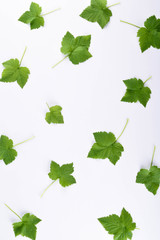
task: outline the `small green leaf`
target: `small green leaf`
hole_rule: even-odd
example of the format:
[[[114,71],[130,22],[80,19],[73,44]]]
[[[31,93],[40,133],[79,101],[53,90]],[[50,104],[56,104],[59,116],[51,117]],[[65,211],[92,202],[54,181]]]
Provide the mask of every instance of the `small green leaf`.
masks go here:
[[[139,28],[138,32],[137,33],[137,37],[139,37],[139,44],[142,52],[146,51],[148,49],[152,46],[154,48],[160,49],[160,19],[157,19],[154,14],[153,16],[149,17],[144,23],[144,27],[140,27],[134,24],[127,22],[121,20],[121,22],[123,22],[133,26]]]
[[[0,141],[0,160],[3,160],[6,165],[10,164],[13,160],[14,161],[17,155],[17,151],[14,149],[13,148],[13,141],[6,136],[2,135],[1,134]]]
[[[30,6],[30,11],[27,11],[23,14],[22,15],[18,20],[24,23],[29,24],[30,24],[31,31],[33,29],[41,28],[39,27],[44,26],[44,19],[41,15],[42,9],[37,3],[32,2]]]
[[[46,113],[46,115],[45,119],[49,124],[54,123],[60,124],[64,123],[63,117],[61,113],[62,109],[62,107],[57,105],[53,106],[49,108],[50,111]]]
[[[149,170],[147,169],[141,169],[137,174],[136,179],[136,183],[139,183],[144,184],[148,191],[152,192],[155,196],[160,185],[160,168],[156,167],[158,166],[153,166],[153,161],[156,147],[154,147],[153,156],[152,154],[152,159]]]
[[[97,22],[100,26],[103,29],[109,22],[112,15],[112,13],[110,9],[105,5],[107,5],[107,1],[105,0],[91,0],[91,5],[86,8],[80,15],[83,18],[91,22]]]
[[[138,100],[145,108],[150,98],[151,92],[150,88],[144,86],[144,85],[147,80],[144,83],[141,79],[131,78],[131,79],[123,81],[127,88],[126,92],[121,101],[125,102],[136,103]]]
[[[27,237],[33,240],[37,239],[36,238],[37,227],[35,225],[39,223],[41,220],[35,216],[33,215],[31,215],[29,213],[25,214],[22,218],[22,221],[20,222],[13,223],[13,229],[16,237],[17,236],[19,235]]]
[[[20,235],[23,236],[27,237],[33,240],[36,240],[36,235],[37,229],[36,225],[42,220],[38,218],[34,215],[32,215],[29,213],[24,214],[22,218],[15,212],[6,204],[4,205],[21,220],[20,221],[20,222],[13,223],[13,228],[15,236],[15,237]]]
[[[123,133],[128,123],[128,119],[122,132],[118,138],[116,139],[115,135],[113,133],[109,132],[110,133],[104,132],[97,132],[93,133],[96,142],[93,145],[88,154],[88,158],[100,159],[104,159],[108,158],[109,159],[111,163],[115,165],[120,158],[122,153],[124,150],[123,146],[118,142],[117,142],[120,137]]]
[[[76,182],[75,178],[71,175],[74,171],[73,163],[67,164],[65,164],[61,166],[55,162],[53,161],[51,161],[50,167],[50,171],[48,175],[50,179],[54,180],[53,181],[43,192],[41,196],[41,198],[48,189],[55,181],[59,179],[59,183],[60,183],[62,187],[66,187],[76,183]]]
[[[52,67],[53,68],[63,61],[65,59],[68,57],[71,62],[76,65],[85,61],[92,57],[92,56],[89,51],[90,44],[91,40],[91,35],[81,36],[79,36],[75,38],[74,37],[70,32],[67,32],[63,38],[62,41],[61,52],[66,55],[65,57]]]
[[[21,59],[21,61],[20,62],[17,58],[15,59],[11,59],[3,63],[3,65],[5,68],[2,73],[2,78],[0,80],[2,82],[7,82],[5,83],[13,82],[17,81],[17,82],[22,89],[25,85],[28,79],[30,73],[29,69],[25,67],[21,67],[21,63],[23,58],[26,51],[26,47],[25,50]]]
[[[114,235],[114,240],[123,240],[132,239],[132,231],[135,230],[136,226],[136,225],[133,221],[131,215],[123,208],[121,212],[120,218],[117,214],[110,215],[107,217],[103,217],[98,219],[99,221],[108,233]]]
[[[14,147],[30,140],[34,138],[33,137],[22,142],[15,145],[13,145],[13,141],[6,136],[5,135],[1,135],[0,140],[0,160],[3,160],[6,165],[7,165],[14,161],[17,155],[17,151],[14,148]]]

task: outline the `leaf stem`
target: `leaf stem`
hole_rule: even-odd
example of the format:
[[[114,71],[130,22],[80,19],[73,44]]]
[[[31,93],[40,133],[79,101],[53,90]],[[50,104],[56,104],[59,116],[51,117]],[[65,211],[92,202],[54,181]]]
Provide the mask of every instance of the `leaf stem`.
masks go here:
[[[47,102],[46,103],[46,104],[49,110],[50,110],[50,108]]]
[[[4,205],[11,211],[22,221],[22,218],[15,212],[6,204]]]
[[[121,20],[119,21],[130,25],[131,25],[135,27],[140,28],[140,27],[134,24]]]
[[[51,67],[54,68],[55,67],[68,57],[70,55],[66,55],[65,57],[53,66]]]
[[[119,5],[121,3],[119,2],[108,6],[107,8],[109,8],[113,6]]]
[[[152,76],[150,76],[144,83],[145,85],[146,82],[152,78]]]
[[[152,153],[152,158],[150,166],[150,169],[152,167],[154,158],[156,147],[157,146],[154,146],[153,155]]]
[[[129,119],[127,119],[126,123],[120,135],[119,136],[116,140],[117,142],[118,140],[122,135],[126,128],[129,121]]]
[[[46,189],[45,189],[41,195],[41,199],[45,193],[52,185],[56,180],[54,180],[51,184],[50,183]]]
[[[51,11],[47,13],[41,15],[42,17],[49,14],[61,9],[62,8],[58,8],[56,9]]]
[[[28,141],[32,140],[32,139],[36,137],[34,136],[30,138],[21,142],[14,145],[13,147],[17,146]]]
[[[22,57],[20,61],[20,66],[21,64],[23,59],[27,49],[27,47],[25,47],[25,49],[23,53]]]

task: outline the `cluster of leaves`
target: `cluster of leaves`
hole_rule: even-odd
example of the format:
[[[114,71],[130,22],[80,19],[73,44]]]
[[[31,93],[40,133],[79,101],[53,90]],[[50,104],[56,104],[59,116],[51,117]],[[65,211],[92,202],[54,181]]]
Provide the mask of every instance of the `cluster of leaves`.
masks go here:
[[[136,223],[134,223],[130,214],[123,208],[121,212],[120,218],[119,216],[115,214],[107,216],[108,217],[103,217],[98,219],[99,221],[103,226],[108,233],[114,235],[114,240],[123,240],[132,239],[132,230],[133,232],[136,228]]]
[[[158,189],[160,185],[160,168],[156,167],[158,166],[153,166],[153,161],[155,149],[154,147],[154,150],[152,158],[151,164],[149,169],[141,169],[138,173],[136,179],[136,183],[139,183],[144,184],[148,191],[149,191],[155,195],[156,195]]]
[[[73,184],[77,182],[76,181],[75,178],[71,175],[74,171],[73,163],[67,164],[65,164],[61,166],[55,162],[53,161],[51,161],[50,167],[50,171],[48,175],[50,179],[54,180],[55,181],[59,179],[59,184],[60,182],[61,186],[65,187]]]
[[[1,82],[5,82],[10,83],[8,82],[13,82],[17,81],[17,82],[22,89],[25,85],[28,79],[30,72],[28,68],[26,67],[21,67],[22,58],[20,62],[17,58],[15,59],[11,59],[3,63],[2,63],[5,68],[2,73],[2,76],[0,80]]]
[[[24,23],[29,24],[30,24],[31,31],[33,29],[37,29],[41,27],[42,26],[44,26],[44,19],[41,14],[42,10],[42,8],[36,3],[32,2],[30,6],[30,10],[25,12],[18,20]]]
[[[154,16],[150,16],[144,23],[144,26],[146,27],[142,27],[138,30],[137,35],[139,38],[140,47],[142,52],[146,51],[147,49],[151,47],[151,46],[155,48],[160,49],[160,19],[158,19]]]
[[[73,64],[78,64],[83,62],[92,57],[92,56],[88,50],[90,46],[91,39],[91,35],[83,36],[79,36],[75,38],[74,37],[70,32],[67,32],[64,37],[63,36],[62,43],[61,52],[66,55]]]
[[[61,113],[62,109],[62,107],[57,105],[51,107],[47,107],[49,108],[49,112],[46,113],[46,115],[45,120],[46,120],[48,124],[54,123],[58,123],[60,124],[64,123],[63,117]]]
[[[144,83],[141,79],[131,78],[131,79],[123,81],[127,88],[126,92],[121,101],[126,102],[131,102],[131,103],[139,101],[145,108],[147,104],[150,98],[151,92],[150,88],[144,86],[145,82]]]
[[[106,6],[107,4],[107,0],[91,0],[91,5],[86,8],[80,15],[83,18],[91,22],[97,22],[100,26],[102,29],[107,25],[110,20],[110,18],[112,15],[112,13],[110,9]]]

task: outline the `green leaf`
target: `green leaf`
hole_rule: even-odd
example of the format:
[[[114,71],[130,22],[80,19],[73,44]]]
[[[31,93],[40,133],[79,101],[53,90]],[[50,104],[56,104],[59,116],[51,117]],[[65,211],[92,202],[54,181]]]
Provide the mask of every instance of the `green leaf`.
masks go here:
[[[22,221],[20,222],[13,223],[13,229],[16,237],[17,236],[19,235],[27,237],[33,240],[37,239],[36,238],[37,227],[35,225],[39,223],[42,220],[40,219],[35,216],[28,213],[27,213],[22,217]]]
[[[48,121],[46,122],[50,124],[53,123],[57,123],[61,124],[64,123],[63,117],[61,113],[62,109],[62,107],[57,105],[53,106],[49,108],[50,111],[46,113],[46,115],[45,120]]]
[[[3,160],[6,165],[12,163],[10,162],[14,161],[17,155],[17,151],[14,149],[13,148],[13,141],[6,136],[2,135],[1,134],[0,141],[0,160]]]
[[[76,48],[70,53],[69,57],[70,61],[74,64],[78,64],[83,62],[87,60],[91,57],[93,56],[89,53],[89,52],[87,48],[80,46]]]
[[[123,208],[121,212],[120,218],[117,214],[110,215],[107,217],[103,217],[98,219],[99,221],[108,233],[114,235],[114,240],[123,240],[132,239],[132,231],[135,230],[136,226],[136,225],[133,221],[131,215]]]
[[[146,27],[142,27],[138,30],[137,35],[138,38],[139,36],[139,42],[142,53],[152,46],[153,47],[159,49],[160,49],[160,19],[158,19],[154,16],[151,16],[145,21],[144,26]]]
[[[155,195],[156,195],[158,189],[160,184],[160,168],[159,168],[156,166],[151,166],[149,170],[147,169],[141,169],[137,174],[136,179],[136,183],[139,183],[144,184],[147,189]]]
[[[60,178],[61,173],[60,170],[60,165],[53,161],[51,161],[50,168],[50,173],[48,174],[51,179],[54,180],[58,180],[56,179]]]
[[[24,23],[29,24],[30,24],[31,31],[33,29],[37,29],[41,27],[42,26],[44,26],[44,19],[41,14],[42,10],[42,8],[36,3],[32,2],[30,6],[30,11],[27,11],[23,14],[22,15],[18,20]]]
[[[145,108],[150,98],[151,92],[150,88],[144,86],[144,82],[140,79],[132,78],[131,79],[123,81],[127,88],[125,95],[122,97],[121,101],[125,102],[136,103],[138,100]]]
[[[71,175],[63,175],[65,176],[61,176],[59,180],[60,184],[64,187],[69,186],[75,183],[76,183],[76,182],[75,178]]]
[[[60,184],[64,187],[68,186],[77,182],[76,181],[75,179],[71,174],[74,172],[73,163],[67,164],[65,164],[60,167],[56,162],[52,161],[50,167],[50,173],[48,174],[49,176],[52,180],[56,180],[59,179]]]
[[[44,26],[44,18],[39,16],[35,18],[34,17],[33,21],[31,21],[30,25],[31,31],[33,29],[37,29],[41,27],[42,26]]]
[[[30,12],[36,16],[40,15],[42,11],[42,8],[36,3],[32,2],[30,6]]]
[[[6,165],[12,163],[10,162],[14,161],[17,155],[17,151],[13,148],[16,146],[26,142],[32,139],[33,139],[33,137],[17,144],[13,146],[13,141],[6,136],[5,135],[1,135],[0,140],[0,160],[3,160]]]
[[[70,54],[68,53],[72,52],[74,44],[75,44],[75,39],[73,35],[69,32],[68,31],[64,37],[63,36],[62,43],[61,52],[64,54]]]
[[[136,179],[136,183],[139,183],[144,184],[147,189],[155,195],[156,194],[160,184],[160,168],[156,167],[158,166],[153,166],[153,161],[156,148],[156,146],[154,146],[154,148],[151,162],[149,170],[147,169],[141,169],[137,174]]]
[[[3,65],[5,68],[2,73],[2,78],[0,80],[2,82],[13,82],[17,81],[17,82],[22,89],[25,85],[28,79],[30,73],[29,69],[25,67],[21,67],[21,63],[23,58],[23,56],[21,60],[20,63],[18,59],[11,59],[3,63]],[[24,53],[25,53],[26,49],[25,49]],[[24,56],[24,54],[22,55]]]
[[[106,8],[107,1],[103,0],[91,0],[91,5],[86,8],[80,15],[80,16],[88,21],[93,22],[97,22],[100,26],[102,29],[107,25],[110,20],[110,18],[112,15],[112,14],[111,10],[107,7]]]
[[[74,177],[71,174],[74,172],[73,163],[67,164],[65,164],[61,166],[55,162],[53,161],[51,161],[50,168],[50,172],[48,174],[49,178],[53,180],[53,181],[43,192],[41,196],[42,197],[47,190],[51,187],[54,182],[59,179],[59,183],[60,183],[62,187],[66,187],[76,183],[76,181]]]
[[[92,56],[88,50],[90,46],[91,39],[91,35],[83,36],[79,36],[75,38],[74,37],[70,32],[67,32],[63,38],[62,41],[61,52],[66,55],[63,59],[53,66],[54,67],[56,66],[66,58],[68,57],[70,61],[74,64],[78,64],[83,62],[92,57]]]
[[[93,133],[96,143],[94,143],[89,153],[88,154],[88,158],[100,159],[104,159],[108,158],[112,164],[113,163],[115,165],[119,159],[121,155],[121,154],[124,150],[123,146],[119,143],[118,143],[114,134],[110,132],[109,133],[105,132],[95,132],[97,133]]]

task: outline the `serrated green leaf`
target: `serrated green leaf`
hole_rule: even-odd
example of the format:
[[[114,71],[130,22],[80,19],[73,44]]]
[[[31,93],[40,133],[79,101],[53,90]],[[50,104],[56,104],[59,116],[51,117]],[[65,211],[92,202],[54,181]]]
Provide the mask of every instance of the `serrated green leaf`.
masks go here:
[[[91,0],[91,5],[86,8],[80,15],[83,18],[91,22],[97,22],[100,26],[103,29],[107,24],[110,20],[110,18],[112,15],[112,13],[110,9],[106,7],[107,1],[103,0]]]
[[[56,180],[59,179],[60,184],[64,187],[68,186],[74,183],[76,183],[76,180],[75,179],[71,174],[74,172],[73,163],[67,164],[65,164],[60,167],[56,162],[52,161],[51,162],[50,169],[50,173],[48,174],[49,176],[52,180]]]
[[[96,143],[94,143],[88,155],[89,158],[100,159],[105,159],[107,158],[115,165],[119,159],[121,155],[124,150],[123,146],[118,142],[117,143],[116,138],[113,133],[109,132],[110,133],[104,132],[95,132],[94,135]]]
[[[140,79],[132,78],[131,79],[123,81],[127,88],[125,95],[122,97],[121,101],[125,102],[136,103],[138,100],[145,108],[150,98],[151,92],[150,88],[144,86],[144,82]]]
[[[49,177],[53,180],[58,180],[56,179],[60,178],[61,174],[60,165],[53,161],[51,161],[50,167],[50,171],[48,175],[49,175]]]
[[[75,178],[71,175],[63,175],[65,176],[61,176],[59,180],[60,184],[64,187],[70,186],[71,185],[75,183],[76,183],[76,182]]]
[[[83,62],[87,60],[92,57],[92,56],[88,50],[87,48],[80,46],[78,47],[74,50],[72,52],[69,56],[70,61],[74,64],[78,64]]]
[[[17,82],[22,89],[25,85],[28,79],[30,73],[29,69],[25,67],[21,67],[18,59],[11,59],[3,63],[3,65],[5,68],[2,73],[2,78],[0,80],[2,82],[6,82],[6,83],[10,82],[14,82],[17,81]]]
[[[22,15],[18,20],[24,23],[29,24],[30,24],[31,31],[33,29],[37,29],[41,27],[42,26],[44,26],[44,19],[41,15],[42,9],[37,3],[32,2],[30,6],[30,11],[27,11],[23,14]]]
[[[36,16],[40,15],[42,11],[42,8],[36,3],[32,2],[30,6],[30,12],[31,12]]]
[[[144,25],[145,27],[140,28],[137,33],[137,37],[139,37],[139,42],[142,53],[152,46],[153,47],[159,49],[160,49],[160,19],[158,19],[154,16],[150,16],[145,22]]]
[[[132,237],[132,231],[135,230],[136,226],[136,225],[133,221],[131,216],[123,207],[120,217],[117,215],[116,214],[110,215],[107,217],[100,218],[98,219],[99,221],[105,229],[109,234],[113,234],[114,236],[114,240],[124,240],[131,239]]]
[[[13,148],[13,141],[6,136],[2,135],[1,134],[0,141],[0,160],[3,160],[6,165],[12,163],[10,162],[14,161],[17,155],[17,151],[14,149]]]
[[[44,18],[39,16],[35,18],[31,21],[30,25],[31,31],[33,29],[37,29],[41,27],[42,26],[44,26]]]
[[[21,222],[13,223],[13,229],[16,237],[17,236],[19,235],[27,237],[33,240],[37,239],[36,238],[37,227],[35,225],[39,223],[42,220],[33,215],[31,215],[28,213],[26,214],[22,217],[22,221]]]
[[[67,32],[63,38],[62,41],[61,51],[62,53],[67,54],[65,58],[64,59],[67,57],[69,57],[69,59],[73,64],[77,64],[81,63],[85,61],[91,57],[93,57],[92,56],[88,50],[90,45],[91,37],[91,35],[81,36],[79,36],[75,38],[74,37],[70,32]],[[56,63],[55,67],[57,65]],[[59,62],[60,63],[62,60]]]
[[[160,184],[160,168],[159,168],[156,166],[151,166],[149,170],[147,169],[141,169],[137,174],[136,179],[136,183],[139,183],[144,184],[147,189],[155,195],[156,195],[158,189]]]
[[[62,43],[61,52],[64,54],[69,54],[73,49],[73,47],[75,43],[75,39],[73,35],[69,32],[68,31],[64,37],[63,36]]]
[[[62,109],[62,107],[57,105],[53,106],[49,108],[50,112],[47,112],[46,115],[45,119],[49,124],[54,123],[60,124],[64,123],[63,117],[61,113]]]
[[[76,183],[76,181],[74,177],[71,174],[74,172],[73,163],[67,164],[65,164],[61,166],[55,162],[53,161],[51,161],[50,167],[50,171],[48,175],[53,181],[43,192],[41,196],[41,198],[44,194],[53,183],[58,179],[59,179],[59,183],[60,183],[62,187],[66,187]]]

